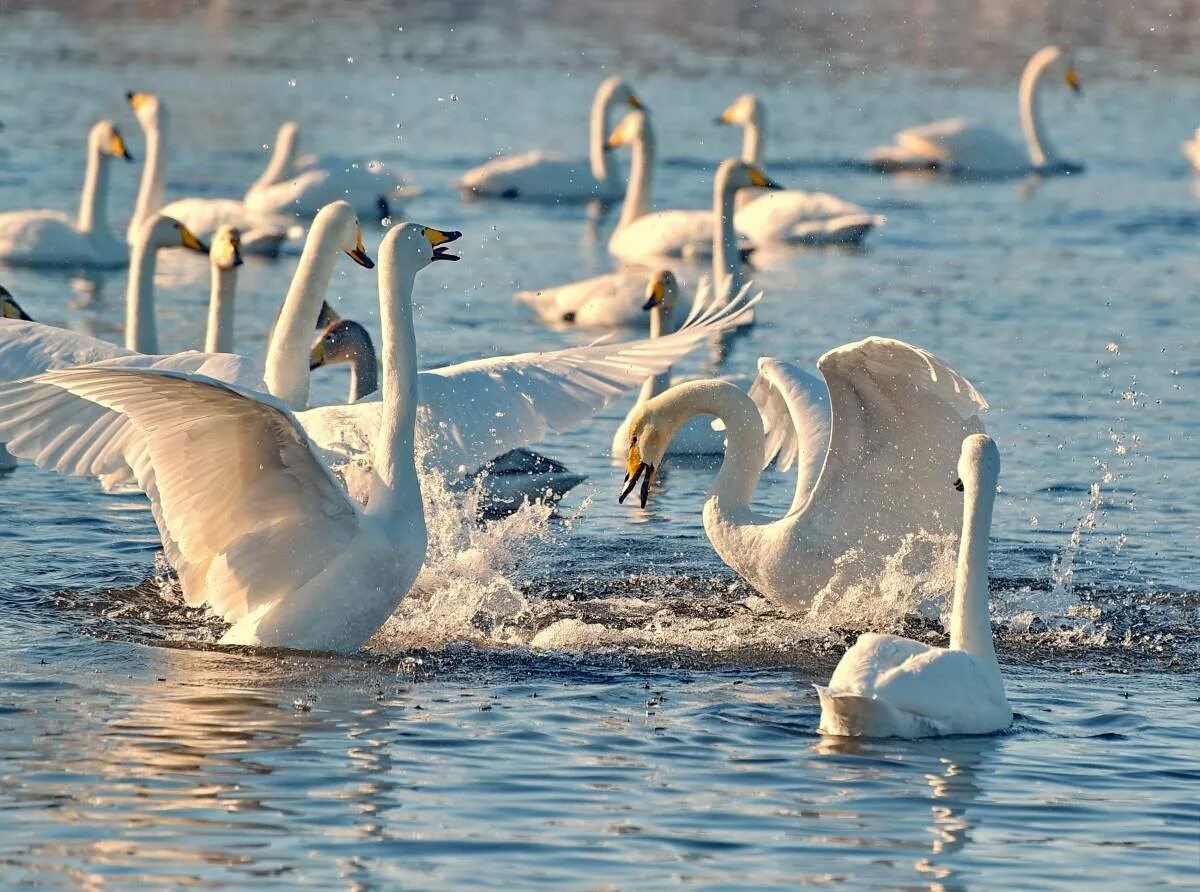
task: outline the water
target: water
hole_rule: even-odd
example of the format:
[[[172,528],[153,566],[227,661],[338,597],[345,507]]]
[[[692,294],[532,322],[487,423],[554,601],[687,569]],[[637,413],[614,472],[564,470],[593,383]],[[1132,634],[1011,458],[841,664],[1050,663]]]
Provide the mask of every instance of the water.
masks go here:
[[[426,364],[582,342],[591,334],[546,332],[508,295],[603,270],[608,226],[573,209],[462,202],[448,183],[491,152],[544,145],[582,153],[587,101],[600,77],[623,71],[653,109],[663,157],[654,192],[662,206],[703,206],[715,161],[738,148],[737,135],[708,123],[740,91],[756,89],[769,107],[768,169],[785,184],[829,190],[889,216],[862,251],[807,251],[762,259],[756,279],[768,293],[753,336],[737,345],[729,370],[750,372],[759,354],[812,363],[825,349],[874,333],[924,345],[967,374],[993,404],[987,422],[1004,455],[991,562],[1000,655],[1017,718],[1010,732],[986,739],[845,743],[819,738],[811,682],[826,679],[846,643],[869,624],[939,641],[946,567],[926,586],[912,582],[922,554],[897,555],[882,603],[847,597],[815,617],[786,616],[734,579],[707,545],[698,512],[712,469],[675,463],[647,512],[615,504],[620,475],[605,454],[623,405],[543,448],[589,478],[553,520],[533,511],[481,530],[435,515],[431,576],[364,653],[346,657],[214,649],[219,623],[162,595],[156,533],[140,498],[22,467],[0,481],[5,560],[0,579],[0,858],[5,886],[150,888],[208,886],[649,888],[683,883],[714,889],[827,883],[859,888],[1121,888],[1195,884],[1200,868],[1196,735],[1200,570],[1194,392],[1199,378],[1200,191],[1176,146],[1195,126],[1197,24],[1167,6],[989,4],[972,18],[934,4],[892,9],[760,6],[753,15],[673,3],[563,6],[535,3],[395,10],[385,5],[126,9],[110,3],[0,13],[0,207],[75,206],[87,123],[112,115],[140,158],[141,136],[121,97],[128,88],[162,93],[174,112],[170,194],[236,194],[259,170],[279,119],[299,119],[308,149],[390,162],[425,190],[404,215],[463,233],[463,261],[421,274],[417,334]],[[973,184],[878,178],[845,164],[908,123],[965,111],[1016,132],[1015,80],[1024,56],[1048,34],[1075,45],[1086,94],[1047,97],[1057,145],[1089,165],[1085,175],[1042,182]],[[2,280],[35,318],[117,338],[125,276],[88,281],[32,271],[4,271]],[[169,253],[159,265],[159,334],[168,350],[200,345],[207,292],[205,263]],[[249,352],[261,344],[292,270],[289,260],[247,263],[240,276],[238,341]],[[374,278],[345,263],[332,284],[340,312],[376,326]],[[765,475],[762,506],[780,511],[790,500],[790,475]],[[123,227],[138,171],[114,176],[113,217]],[[344,376],[323,373],[314,391],[324,401],[343,395]]]

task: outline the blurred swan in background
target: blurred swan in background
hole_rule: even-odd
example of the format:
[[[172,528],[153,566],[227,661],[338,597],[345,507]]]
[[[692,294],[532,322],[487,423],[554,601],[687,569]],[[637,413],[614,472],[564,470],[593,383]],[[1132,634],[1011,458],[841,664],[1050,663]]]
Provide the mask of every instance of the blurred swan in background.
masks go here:
[[[621,105],[640,110],[643,106],[630,87],[620,78],[615,76],[602,82],[594,95],[590,119],[588,164],[566,159],[559,155],[540,150],[516,155],[504,155],[468,171],[459,181],[458,186],[467,195],[550,202],[579,202],[593,199],[616,200],[622,195],[619,175],[606,151],[605,138],[609,129],[612,110]]]
[[[640,503],[645,508],[654,476],[676,431],[694,415],[712,415],[724,422],[727,441],[722,462],[703,505],[703,522],[711,544],[725,562],[763,594],[791,610],[804,611],[836,574],[839,558],[852,550],[889,556],[902,536],[958,532],[957,506],[946,493],[946,469],[952,466],[964,437],[982,430],[977,415],[987,404],[968,380],[930,353],[900,341],[875,337],[830,350],[817,361],[824,382],[792,364],[763,357],[749,395],[726,381],[700,380],[678,385],[637,407],[629,423],[626,478],[621,501],[641,482]],[[762,467],[777,457],[781,471],[796,463],[797,476],[791,508],[783,518],[770,519],[751,508]]]
[[[966,176],[995,177],[1023,175],[1032,171],[1047,173],[1072,172],[1082,169],[1080,165],[1063,159],[1051,142],[1044,126],[1041,104],[1042,76],[1060,59],[1065,65],[1064,80],[1076,94],[1081,93],[1081,85],[1074,65],[1058,45],[1050,45],[1039,50],[1029,59],[1020,78],[1019,93],[1020,118],[1026,145],[1024,149],[993,127],[961,118],[952,118],[902,130],[895,136],[895,144],[874,149],[867,158],[871,164],[884,171],[935,170]]]
[[[87,143],[87,164],[78,215],[74,218],[62,212],[50,210],[22,210],[0,213],[0,262],[14,266],[116,269],[124,267],[129,258],[129,248],[111,232],[108,221],[109,164],[112,157],[132,161],[122,135],[111,120],[101,120],[90,128]]]
[[[738,195],[734,221],[736,230],[756,244],[776,242],[814,245],[859,244],[872,228],[885,222],[883,217],[831,194],[786,189],[759,194],[743,192]],[[744,134],[741,158],[746,163],[762,168],[766,131],[766,112],[762,102],[754,93],[746,93],[731,103],[717,119],[716,123],[743,127]]]
[[[144,132],[146,140],[146,155],[134,211],[126,235],[131,243],[144,220],[159,211],[180,221],[202,238],[210,238],[221,225],[233,225],[241,231],[242,253],[270,256],[277,255],[283,242],[302,231],[295,219],[280,214],[260,212],[247,206],[243,200],[211,197],[189,197],[165,203],[167,157],[170,117],[165,103],[156,95],[143,92],[129,92],[127,98]]]
[[[1192,139],[1182,142],[1182,149],[1185,156],[1190,162],[1195,171],[1200,172],[1200,127],[1198,127],[1193,135]]]
[[[963,519],[950,628],[949,648],[936,647],[895,635],[865,634],[843,655],[827,686],[816,685],[821,704],[820,732],[830,735],[915,738],[959,734],[989,734],[1008,728],[1013,718],[995,652],[989,613],[988,544],[1000,457],[992,438],[976,433],[963,441],[955,486],[964,492]]]

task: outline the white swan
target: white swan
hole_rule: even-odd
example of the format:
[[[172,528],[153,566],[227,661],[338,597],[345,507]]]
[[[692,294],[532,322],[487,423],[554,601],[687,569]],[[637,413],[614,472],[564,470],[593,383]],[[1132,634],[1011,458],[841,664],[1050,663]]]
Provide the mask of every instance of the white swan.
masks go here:
[[[19,305],[8,290],[0,285],[0,318],[28,321],[33,321]],[[17,465],[16,457],[9,453],[4,444],[0,442],[0,472],[7,472],[13,470]]]
[[[469,171],[459,181],[458,186],[468,196],[485,196],[548,202],[579,202],[593,199],[614,200],[622,193],[619,177],[606,153],[605,141],[613,108],[621,104],[641,110],[642,104],[627,84],[618,77],[610,77],[600,84],[592,102],[589,139],[589,162],[574,161],[543,151],[501,156]]]
[[[678,283],[673,273],[662,269],[653,275],[645,290],[643,313],[649,311],[651,340],[673,332],[677,324],[679,302]],[[725,432],[719,421],[697,416],[685,423],[673,436],[667,451],[667,456],[690,455],[718,455],[724,452]],[[639,407],[671,386],[671,369],[646,378],[634,405],[618,427],[612,441],[612,455],[617,458],[625,458],[629,443],[629,427]],[[696,300],[705,301],[704,293],[699,293]]]
[[[415,334],[412,327],[411,294],[417,272],[439,258],[442,232],[405,223],[386,234],[379,252],[380,312],[383,330],[383,398],[373,445],[369,503],[364,510],[349,497],[323,463],[297,419],[283,403],[266,394],[247,391],[202,376],[151,370],[81,368],[48,373],[42,380],[127,416],[145,441],[145,454],[136,467],[139,485],[151,499],[167,558],[178,574],[185,599],[192,605],[205,604],[232,625],[220,643],[344,651],[358,649],[386,621],[415,579],[425,556],[426,528],[414,458],[417,382]]]
[[[1193,168],[1200,173],[1200,127],[1198,127],[1193,135],[1192,139],[1182,142],[1182,149],[1185,156],[1190,162]]]
[[[379,220],[392,216],[398,209],[397,202],[411,193],[398,178],[390,174],[385,165],[375,162],[360,164],[298,155],[299,130],[296,122],[285,122],[278,130],[270,160],[262,175],[251,185],[244,197],[245,208],[254,213],[290,215],[310,218],[329,202],[347,200],[363,218]]]
[[[204,351],[208,353],[231,353],[234,348],[234,331],[237,276],[237,268],[243,265],[240,231],[236,227],[227,224],[218,228],[209,247],[210,264],[212,269],[210,299],[209,303]]]
[[[650,210],[650,188],[656,147],[652,128],[644,111],[633,111],[626,116],[610,136],[609,146],[632,145],[632,159],[629,183],[620,218],[608,244],[610,254],[625,263],[645,263],[665,258],[713,258],[716,283],[740,266],[740,255],[733,220],[734,197],[737,190],[747,188],[781,189],[780,185],[769,179],[756,167],[735,159],[728,159],[719,166],[714,179],[713,203],[711,210]],[[730,290],[735,293],[741,284],[733,284]]]
[[[603,328],[608,329],[620,326],[639,326],[644,324],[645,287],[653,271],[647,267],[627,267],[616,271],[573,282],[541,289],[515,292],[514,298],[532,308],[542,322],[553,327]]]
[[[903,130],[895,135],[896,144],[873,149],[868,157],[869,164],[886,171],[919,170],[936,170],[964,176],[995,177],[1023,175],[1032,171],[1047,173],[1074,172],[1082,169],[1081,165],[1064,160],[1050,141],[1043,123],[1040,99],[1042,76],[1057,61],[1064,59],[1066,64],[1064,80],[1078,94],[1081,90],[1077,71],[1060,46],[1050,45],[1038,50],[1028,61],[1021,76],[1019,90],[1019,109],[1026,150],[992,127],[962,118],[951,118]]]
[[[736,230],[756,244],[782,243],[815,245],[858,244],[876,226],[885,222],[881,215],[868,213],[864,208],[828,193],[809,192],[787,189],[759,195],[743,193],[739,195],[734,221]],[[741,159],[747,163],[762,168],[767,114],[762,103],[754,93],[746,93],[734,100],[716,120],[718,124],[742,126],[744,133]]]
[[[136,322],[127,333],[128,349],[69,331],[35,323],[0,320],[0,382],[13,381],[0,395],[0,438],[14,455],[33,460],[38,466],[70,474],[98,477],[107,489],[132,480],[140,441],[125,417],[38,380],[19,380],[52,369],[105,361],[124,367],[193,371],[252,390],[266,390],[291,408],[304,408],[309,396],[308,357],[314,329],[338,252],[348,253],[360,266],[374,266],[363,250],[360,229],[352,207],[339,201],[322,210],[313,223],[267,346],[265,359],[190,351],[171,355],[135,352],[155,345],[153,309],[146,286],[152,279],[152,272],[141,286],[134,286],[139,277],[132,276],[127,316]],[[226,326],[223,316],[233,311],[232,303],[223,300],[214,337]],[[234,275],[231,269],[220,272],[222,279]],[[223,297],[229,288],[218,288]]]
[[[108,223],[109,163],[112,158],[131,160],[123,138],[113,122],[103,119],[92,126],[88,134],[86,172],[77,218],[53,210],[25,210],[0,213],[0,263],[16,266],[117,269],[125,266],[129,256],[128,248],[111,231]]]
[[[988,542],[1000,457],[994,441],[978,433],[963,440],[956,487],[964,491],[963,521],[950,627],[950,648],[935,647],[895,635],[863,634],[842,657],[827,686],[816,685],[821,704],[820,732],[830,735],[915,738],[959,734],[989,734],[1008,728],[1013,718],[994,648],[988,605]]]
[[[712,380],[683,383],[639,406],[631,420],[623,501],[641,480],[640,503],[645,507],[652,481],[676,430],[695,414],[714,415],[725,423],[726,451],[703,507],[704,527],[712,545],[726,563],[768,597],[793,610],[804,610],[836,574],[839,559],[854,549],[864,558],[886,559],[896,551],[902,536],[958,532],[957,507],[945,493],[945,476],[964,437],[982,430],[976,414],[987,404],[968,381],[930,353],[894,339],[870,338],[826,352],[817,363],[826,383],[790,364],[763,357],[749,396],[730,383]],[[796,489],[789,512],[774,521],[750,507],[763,465],[778,455],[780,469],[797,463]]]
[[[143,92],[128,92],[127,98],[144,132],[146,139],[146,155],[134,210],[127,233],[130,243],[146,218],[160,212],[179,220],[202,238],[208,238],[222,225],[233,225],[241,231],[242,253],[269,256],[278,254],[281,244],[296,231],[295,219],[283,215],[261,212],[247,206],[242,200],[205,197],[189,197],[165,203],[166,174],[170,117],[165,103],[156,95]]]

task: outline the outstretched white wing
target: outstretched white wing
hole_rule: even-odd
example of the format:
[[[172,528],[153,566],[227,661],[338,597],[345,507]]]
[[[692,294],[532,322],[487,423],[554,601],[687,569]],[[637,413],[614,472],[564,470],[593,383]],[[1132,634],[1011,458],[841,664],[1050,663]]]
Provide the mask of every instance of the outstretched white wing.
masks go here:
[[[977,414],[988,407],[985,400],[968,380],[929,352],[897,340],[873,337],[829,351],[817,362],[828,388],[833,418],[828,451],[809,503],[804,510],[805,522],[829,529],[844,527],[847,516],[862,519],[860,527],[883,536],[911,532],[958,532],[961,518],[961,498],[952,487],[963,438],[984,429]]]
[[[92,367],[49,372],[39,380],[126,416],[139,433],[145,448],[133,460],[139,484],[149,494],[168,558],[178,573],[186,600],[193,605],[205,603],[230,622],[305,585],[347,546],[359,527],[359,515],[345,493],[313,451],[304,432],[286,406],[268,395],[248,392],[208,377],[174,371]]]
[[[794,464],[797,468],[797,482],[791,510],[798,510],[806,504],[820,472],[829,444],[831,420],[828,391],[822,380],[792,363],[761,357],[758,364],[759,373],[748,393],[760,410],[766,432],[764,466],[776,459],[779,470],[786,470]]]
[[[27,320],[0,318],[0,382],[16,381],[54,369],[136,355],[134,352],[114,344],[69,330]]]

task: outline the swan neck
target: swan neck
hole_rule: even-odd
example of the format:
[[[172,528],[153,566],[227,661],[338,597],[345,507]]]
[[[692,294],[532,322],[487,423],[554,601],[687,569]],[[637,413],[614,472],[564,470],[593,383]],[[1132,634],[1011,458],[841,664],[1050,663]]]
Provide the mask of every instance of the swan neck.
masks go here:
[[[377,360],[373,351],[355,349],[350,364],[350,385],[348,398],[349,402],[353,403],[373,393],[379,389]]]
[[[205,345],[205,353],[233,353],[234,343],[234,324],[237,272],[236,268],[224,269],[214,265],[212,269],[212,278]]]
[[[964,513],[950,628],[950,649],[965,651],[984,663],[995,664],[996,660],[988,605],[989,593],[988,573],[989,541],[995,486],[980,488],[977,483],[972,483],[964,503]]]
[[[744,127],[742,155],[742,161],[759,167],[763,166],[763,157],[765,149],[765,125],[764,114],[760,108]]]
[[[383,355],[382,392],[382,413],[375,447],[368,513],[393,515],[414,504],[420,509],[419,487],[414,456],[414,433],[417,403],[417,361],[415,335],[412,322],[411,297],[416,271],[396,262],[395,252],[381,252],[379,281]]]
[[[669,367],[660,373],[648,377],[642,385],[637,402],[642,403],[656,396],[669,388],[671,379],[671,371]],[[654,306],[650,312],[650,327],[649,338],[655,339],[671,332],[665,309],[661,306]]]
[[[649,213],[651,180],[656,151],[655,137],[648,121],[645,121],[640,137],[633,142],[630,173],[626,195],[620,219],[616,228],[619,230]]]
[[[160,120],[152,123],[145,128],[146,154],[134,209],[126,234],[127,243],[133,244],[144,221],[156,213],[163,207],[165,198],[165,178],[166,124]]]
[[[133,245],[130,263],[130,271],[126,299],[125,347],[139,353],[151,355],[158,353],[158,347],[153,289],[157,251],[144,240],[140,240]]]
[[[297,149],[297,139],[294,129],[282,127],[277,134],[276,141],[267,165],[260,177],[252,184],[251,189],[272,186],[284,180],[291,174]]]
[[[611,176],[610,159],[611,153],[604,148],[609,130],[610,112],[614,86],[606,83],[601,85],[593,99],[590,115],[589,146],[589,157],[592,174],[597,182],[607,182]]]
[[[742,391],[728,382],[710,379],[681,384],[662,395],[659,412],[673,419],[672,433],[696,415],[712,415],[724,422],[726,433],[726,449],[719,469],[709,489],[709,496],[717,498],[719,509],[725,514],[747,512],[760,478],[765,434],[761,417],[753,401]]]
[[[108,231],[108,219],[107,210],[110,169],[110,158],[102,153],[98,145],[89,143],[87,163],[77,222],[78,230],[89,237]]]
[[[734,224],[734,191],[728,188],[727,176],[718,175],[714,187],[713,210],[714,219],[713,254],[713,289],[719,299],[727,302],[739,292],[742,286],[742,267]]]
[[[1057,154],[1046,133],[1042,116],[1041,101],[1042,78],[1046,70],[1056,57],[1037,54],[1027,64],[1022,73],[1019,89],[1019,101],[1021,122],[1032,167],[1040,168],[1057,159]]]
[[[329,223],[318,216],[306,242],[284,302],[267,351],[264,380],[270,393],[296,411],[307,407],[309,392],[309,362],[310,348],[321,306],[331,278],[338,251]]]

